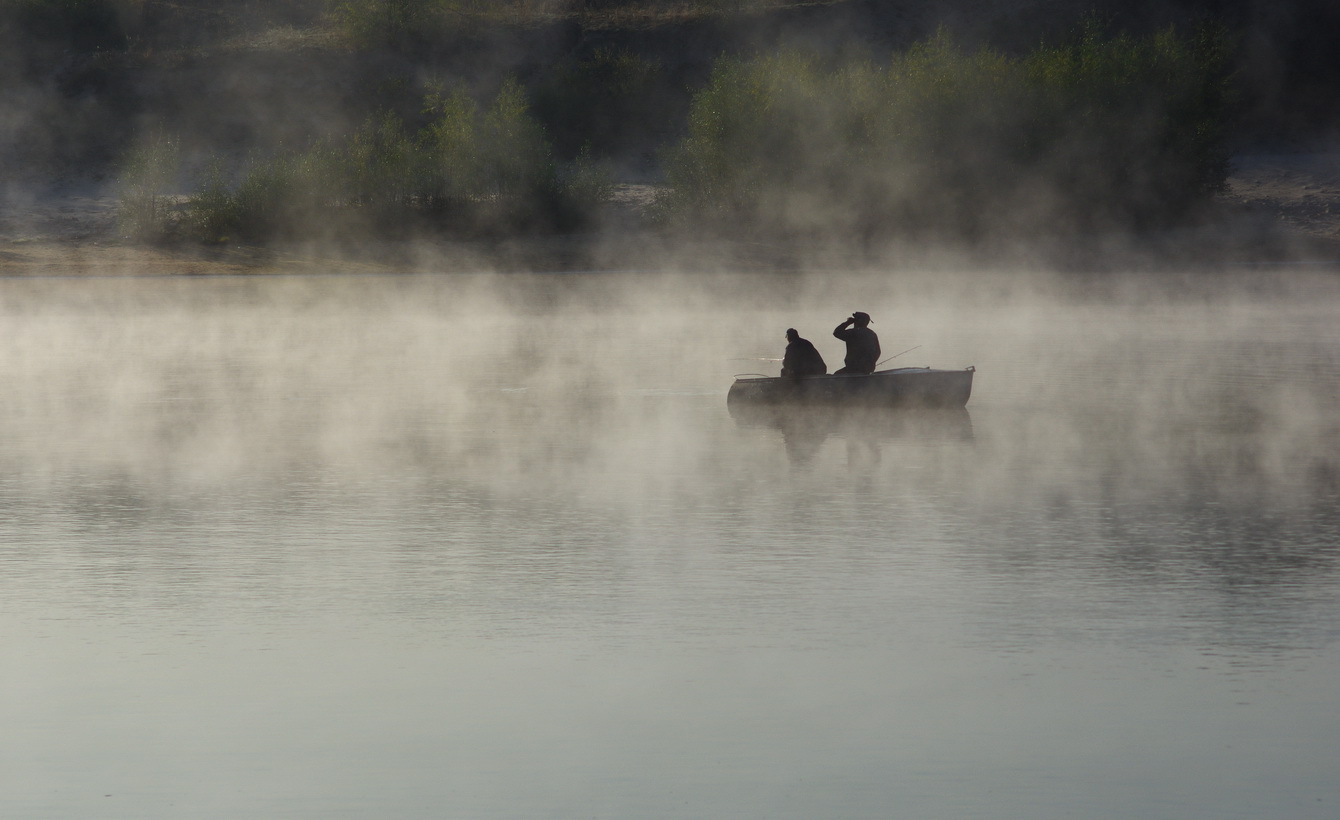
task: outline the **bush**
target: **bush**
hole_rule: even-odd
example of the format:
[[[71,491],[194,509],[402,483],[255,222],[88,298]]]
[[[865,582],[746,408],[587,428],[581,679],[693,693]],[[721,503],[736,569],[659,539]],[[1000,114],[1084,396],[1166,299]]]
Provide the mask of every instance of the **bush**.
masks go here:
[[[425,100],[426,125],[414,134],[393,114],[374,117],[342,141],[320,143],[307,150],[267,159],[253,159],[232,183],[222,164],[215,161],[187,206],[186,226],[193,237],[203,240],[345,237],[416,230],[473,234],[529,230],[570,229],[581,225],[594,214],[609,196],[608,178],[586,157],[562,169],[553,162],[542,130],[528,114],[524,93],[517,82],[508,80],[485,110],[463,93],[436,93]]]
[[[210,164],[203,182],[186,203],[183,232],[191,238],[208,242],[224,242],[236,239],[263,241],[269,239],[335,235],[349,227],[340,198],[343,154],[319,143],[308,151],[265,159],[253,158],[238,181],[232,182],[223,161],[216,159]]]
[[[172,231],[175,200],[172,194],[177,184],[180,171],[180,145],[175,139],[161,135],[154,135],[132,150],[124,160],[117,178],[118,198],[117,221],[122,234],[141,240],[155,240],[164,238]]]
[[[482,112],[469,97],[459,92],[449,96],[438,94],[430,97],[425,111],[431,118],[421,141],[426,171],[423,198],[437,213],[456,218],[463,226],[492,231],[568,223],[568,215],[560,212],[572,204],[565,196],[548,143],[538,123],[530,116],[524,91],[515,80],[506,81],[487,110]]]
[[[1015,230],[1075,230],[1111,225],[1134,227],[1184,216],[1223,183],[1227,167],[1222,135],[1228,112],[1226,38],[1212,31],[1188,39],[1169,31],[1147,38],[1105,37],[1091,24],[1072,43],[1013,58],[989,50],[963,51],[943,33],[881,64],[853,61],[829,65],[797,52],[718,62],[707,86],[693,98],[686,137],[667,155],[667,176],[673,189],[666,206],[670,218],[788,233],[951,233],[968,236]]]
[[[1032,87],[1037,89],[1040,132],[1053,134],[1050,159],[1059,165],[1051,170],[1068,189],[1113,193],[1104,203],[1114,217],[1126,212],[1136,221],[1164,218],[1187,210],[1206,195],[1222,189],[1229,165],[1224,143],[1231,99],[1226,77],[1230,56],[1224,32],[1204,29],[1193,38],[1179,38],[1171,29],[1147,38],[1104,38],[1096,25],[1090,23],[1076,43],[1062,48],[1040,49],[1025,60],[1022,67]]]

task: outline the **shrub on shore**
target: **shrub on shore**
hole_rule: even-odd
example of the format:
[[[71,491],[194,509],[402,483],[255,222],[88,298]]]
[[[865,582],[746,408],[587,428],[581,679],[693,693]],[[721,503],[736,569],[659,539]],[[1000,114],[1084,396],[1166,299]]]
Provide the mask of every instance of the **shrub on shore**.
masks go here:
[[[123,162],[117,180],[118,197],[117,222],[120,233],[135,239],[151,241],[162,238],[171,230],[175,200],[172,194],[176,187],[180,170],[180,146],[177,140],[164,135],[154,135],[130,151]]]
[[[425,102],[426,125],[414,131],[392,113],[372,118],[345,139],[321,142],[305,150],[250,160],[241,168],[229,169],[216,159],[178,215],[160,206],[166,177],[163,158],[151,153],[134,159],[122,190],[122,210],[135,219],[137,237],[181,235],[205,241],[328,238],[413,232],[475,235],[532,230],[560,230],[580,227],[609,198],[609,178],[585,156],[563,167],[554,162],[543,131],[529,114],[524,93],[515,81],[507,81],[486,109],[462,92],[432,94]]]
[[[667,154],[667,175],[673,189],[664,206],[669,219],[796,234],[948,233],[973,237],[992,232],[1137,227],[1182,217],[1223,184],[1227,169],[1224,135],[1228,113],[1227,48],[1223,34],[1208,31],[1188,38],[1170,30],[1150,37],[1107,36],[1089,24],[1072,43],[1012,57],[988,50],[966,51],[942,34],[880,64],[860,61],[826,64],[799,52],[719,61],[707,86],[693,100],[686,137]]]

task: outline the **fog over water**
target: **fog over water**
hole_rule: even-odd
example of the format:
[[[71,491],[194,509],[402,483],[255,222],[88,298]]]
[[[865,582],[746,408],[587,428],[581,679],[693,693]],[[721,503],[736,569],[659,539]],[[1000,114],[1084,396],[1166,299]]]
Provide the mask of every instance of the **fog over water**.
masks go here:
[[[1,280],[0,623],[7,658],[0,676],[0,815],[8,817],[1326,817],[1340,810],[1333,758],[1340,735],[1340,577],[1340,337],[1334,276],[1303,271],[1078,279],[1028,273],[875,271],[764,275],[614,274]],[[886,356],[920,345],[888,365],[978,368],[966,413],[798,414],[779,422],[731,415],[724,399],[734,373],[775,372],[788,326],[815,342],[833,369],[843,357],[830,329],[856,309],[872,314]]]

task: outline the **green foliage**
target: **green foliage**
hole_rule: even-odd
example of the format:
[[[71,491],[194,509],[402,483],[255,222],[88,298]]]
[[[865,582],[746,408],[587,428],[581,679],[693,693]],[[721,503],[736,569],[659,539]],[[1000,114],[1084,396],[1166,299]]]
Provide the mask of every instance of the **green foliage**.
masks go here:
[[[570,205],[564,212],[567,226],[575,219],[579,225],[581,220],[593,214],[610,201],[614,191],[613,179],[608,171],[593,158],[589,149],[583,149],[574,161],[566,166],[559,175],[560,188]]]
[[[123,162],[117,179],[118,195],[118,224],[122,234],[143,240],[155,240],[163,238],[170,232],[175,202],[172,193],[177,183],[180,170],[180,145],[175,139],[156,134],[132,150]]]
[[[492,199],[513,202],[524,199],[538,192],[540,188],[550,185],[554,175],[549,146],[540,127],[529,114],[525,92],[515,80],[508,79],[477,127],[481,178],[484,185],[483,195]]]
[[[1230,98],[1226,75],[1230,57],[1225,34],[1208,29],[1187,40],[1168,30],[1147,38],[1104,38],[1095,23],[1089,23],[1076,43],[1065,47],[1038,50],[1022,64],[1030,82],[1040,93],[1039,118],[1051,132],[1064,131],[1074,143],[1084,146],[1084,156],[1065,156],[1066,167],[1059,171],[1070,185],[1092,190],[1121,189],[1129,205],[1145,211],[1180,210],[1190,206],[1201,195],[1221,189],[1227,173],[1227,155],[1223,148]]]
[[[404,122],[390,113],[370,119],[345,139],[265,160],[253,160],[233,185],[221,165],[216,162],[189,202],[187,224],[190,234],[203,240],[355,237],[369,232],[442,231],[472,234],[529,229],[566,229],[579,226],[608,199],[609,187],[594,164],[585,159],[561,170],[553,163],[543,132],[528,113],[524,92],[515,81],[508,80],[485,110],[462,92],[431,94],[425,102],[426,125],[416,132],[408,131]]]
[[[210,165],[203,183],[191,199],[187,211],[186,222],[190,233],[196,236],[217,240],[226,239],[237,232],[241,219],[238,202],[229,187],[222,162],[216,158]]]
[[[237,239],[264,240],[273,238],[332,234],[347,226],[332,209],[338,202],[342,154],[321,143],[305,152],[252,161],[239,181],[232,184],[222,161],[215,159],[211,164],[203,182],[187,202],[183,231],[189,237],[208,242],[223,242]]]
[[[462,207],[483,189],[483,169],[479,159],[481,152],[476,126],[479,116],[477,103],[465,93],[459,91],[450,95],[439,92],[429,96],[424,113],[432,118],[423,134],[424,160],[427,178],[426,195],[433,206],[441,210]]]
[[[405,130],[404,124],[394,115],[388,113],[367,121],[364,126],[353,134],[335,161],[343,199],[352,206],[379,212],[397,210],[409,204],[418,191],[419,163],[417,147]],[[314,166],[324,165],[309,153],[305,158]]]
[[[1228,111],[1225,39],[1212,31],[1189,39],[1168,31],[1149,38],[1105,37],[1091,25],[1071,44],[1013,58],[989,50],[963,51],[943,33],[879,65],[857,61],[828,66],[796,51],[718,63],[707,86],[693,99],[686,137],[667,155],[668,213],[678,219],[787,232],[892,232],[947,231],[963,234],[1042,227],[1064,230],[1109,225],[1136,226],[1183,215],[1222,184],[1226,171],[1223,131]]]

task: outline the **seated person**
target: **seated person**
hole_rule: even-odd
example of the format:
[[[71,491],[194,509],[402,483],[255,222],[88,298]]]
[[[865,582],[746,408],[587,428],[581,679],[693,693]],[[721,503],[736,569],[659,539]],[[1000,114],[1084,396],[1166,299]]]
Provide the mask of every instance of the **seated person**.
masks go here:
[[[867,326],[872,322],[869,315],[862,312],[854,312],[851,316],[836,328],[832,334],[847,343],[847,352],[843,367],[833,375],[852,374],[868,374],[873,372],[878,362],[881,350],[876,333]]]
[[[790,328],[785,332],[788,343],[784,356],[781,376],[796,378],[807,376],[823,375],[827,373],[826,364],[813,344],[800,336],[794,328]]]

